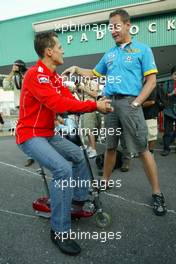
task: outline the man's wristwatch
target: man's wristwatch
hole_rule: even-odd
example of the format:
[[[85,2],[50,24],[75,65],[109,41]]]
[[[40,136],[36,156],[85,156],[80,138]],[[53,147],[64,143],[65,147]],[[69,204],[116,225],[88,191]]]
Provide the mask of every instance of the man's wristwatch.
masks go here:
[[[134,101],[134,102],[131,103],[131,106],[134,108],[136,108],[140,106],[140,103]]]

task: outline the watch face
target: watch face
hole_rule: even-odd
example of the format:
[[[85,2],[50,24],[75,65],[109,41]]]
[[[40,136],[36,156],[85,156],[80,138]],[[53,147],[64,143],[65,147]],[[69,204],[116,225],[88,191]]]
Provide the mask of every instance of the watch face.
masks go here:
[[[133,105],[134,107],[138,107],[139,105],[139,103],[138,102],[134,102]]]

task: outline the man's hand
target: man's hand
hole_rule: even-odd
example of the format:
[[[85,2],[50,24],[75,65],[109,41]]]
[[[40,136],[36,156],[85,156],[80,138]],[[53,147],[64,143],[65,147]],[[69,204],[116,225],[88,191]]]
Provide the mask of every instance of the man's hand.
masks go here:
[[[15,73],[19,71],[19,66],[18,66],[14,64],[12,67],[11,71],[6,78],[8,81],[12,81],[12,79],[15,74]]]
[[[12,69],[10,73],[8,74],[7,79],[9,81],[11,81],[13,77],[15,74],[15,73],[19,72],[19,66],[18,66],[14,64],[12,67]]]
[[[77,73],[77,66],[72,66],[68,68],[60,75],[62,76],[67,75],[71,74],[69,75],[74,75],[72,74]]]
[[[107,99],[103,99],[105,100],[101,100],[97,101],[97,110],[102,113],[106,113],[114,111],[113,110],[113,108],[110,103],[111,103],[111,100]]]
[[[98,101],[103,101],[107,98],[105,96],[101,96]]]
[[[62,76],[66,76],[70,75],[70,76],[74,74],[75,73],[79,75],[84,76],[91,78],[93,78],[94,77],[94,73],[93,73],[92,69],[87,69],[81,68],[77,66],[72,66],[68,68],[60,75]]]
[[[13,73],[18,72],[19,72],[19,66],[14,64],[12,67],[12,71]]]
[[[64,120],[61,116],[57,116],[57,120],[55,120],[59,122],[59,124],[63,124],[64,126]]]

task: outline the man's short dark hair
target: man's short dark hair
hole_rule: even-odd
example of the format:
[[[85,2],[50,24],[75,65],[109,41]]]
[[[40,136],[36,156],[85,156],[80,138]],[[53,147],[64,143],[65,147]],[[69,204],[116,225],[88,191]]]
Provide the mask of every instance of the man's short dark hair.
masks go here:
[[[116,10],[110,13],[109,18],[111,18],[117,15],[118,15],[122,18],[121,19],[123,22],[124,23],[130,22],[130,17],[128,13],[128,12],[123,9],[116,9]]]
[[[176,73],[176,64],[173,68],[172,66],[171,72],[171,76],[175,71]]]
[[[24,61],[20,59],[19,59],[15,61],[14,64],[15,65],[19,67],[19,72],[23,74],[27,71],[26,65]]]
[[[53,38],[53,37],[57,37],[57,33],[53,31],[49,32],[41,33],[36,34],[34,42],[34,48],[39,57],[42,58],[44,57],[44,52],[45,48],[52,48],[54,47],[56,43],[54,39]]]

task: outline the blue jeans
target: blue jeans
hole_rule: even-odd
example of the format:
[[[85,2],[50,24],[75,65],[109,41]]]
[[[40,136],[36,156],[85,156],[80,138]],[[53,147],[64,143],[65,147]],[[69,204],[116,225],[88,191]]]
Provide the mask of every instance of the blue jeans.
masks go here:
[[[79,188],[78,183],[76,187],[70,184],[70,180],[74,180],[74,182],[78,182],[78,180],[90,180],[90,173],[82,151],[79,147],[71,142],[64,138],[58,135],[51,137],[34,137],[23,143],[18,145],[27,155],[31,155],[34,160],[38,161],[40,165],[45,167],[52,172],[52,179],[50,188],[51,208],[51,227],[53,231],[60,232],[68,232],[71,227],[71,205],[72,199],[79,201],[88,199],[89,188],[88,190],[87,184],[85,184]],[[68,186],[64,188],[62,186],[58,184],[63,182]]]

